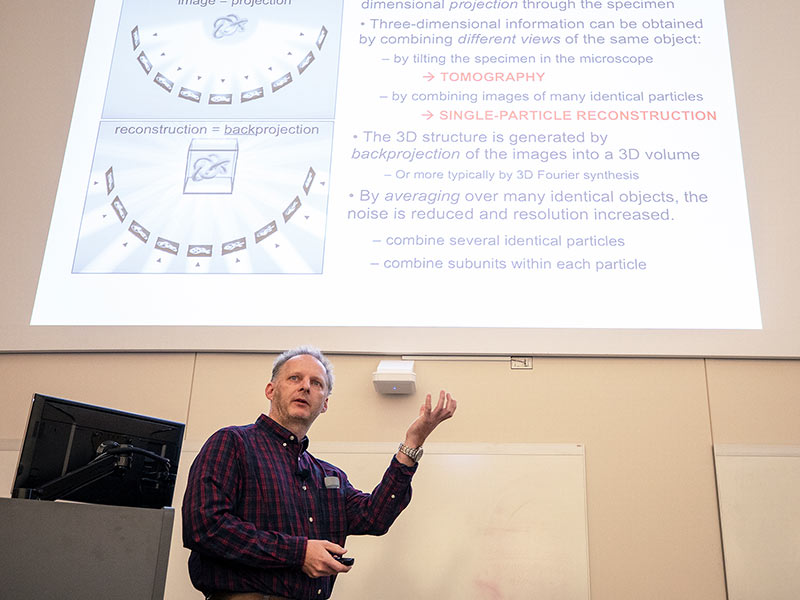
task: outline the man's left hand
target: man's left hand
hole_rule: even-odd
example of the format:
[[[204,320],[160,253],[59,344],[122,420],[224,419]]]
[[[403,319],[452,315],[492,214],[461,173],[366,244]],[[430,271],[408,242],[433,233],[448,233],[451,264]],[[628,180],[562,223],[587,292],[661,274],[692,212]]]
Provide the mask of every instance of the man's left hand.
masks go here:
[[[450,418],[454,415],[457,405],[456,400],[448,393],[443,390],[440,392],[438,401],[435,407],[432,406],[432,399],[431,394],[427,394],[425,401],[420,408],[419,415],[415,421],[411,424],[406,434],[404,445],[414,448],[422,446],[429,435],[440,423]]]

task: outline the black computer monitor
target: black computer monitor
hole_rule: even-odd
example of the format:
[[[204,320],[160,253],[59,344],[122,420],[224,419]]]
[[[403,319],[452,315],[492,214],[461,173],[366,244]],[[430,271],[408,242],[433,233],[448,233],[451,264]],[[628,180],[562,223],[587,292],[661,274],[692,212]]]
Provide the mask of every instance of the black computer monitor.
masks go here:
[[[60,499],[90,503],[151,508],[171,506],[185,424],[44,395],[34,394],[11,497],[47,500]]]

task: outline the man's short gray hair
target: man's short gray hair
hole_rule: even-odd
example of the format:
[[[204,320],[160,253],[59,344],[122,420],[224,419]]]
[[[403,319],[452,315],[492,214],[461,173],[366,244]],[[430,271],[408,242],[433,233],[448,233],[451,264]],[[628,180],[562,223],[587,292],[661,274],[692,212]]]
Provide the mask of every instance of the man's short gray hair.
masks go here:
[[[271,381],[275,380],[283,365],[290,359],[296,356],[304,355],[308,355],[319,361],[325,369],[327,382],[327,391],[330,395],[334,382],[333,367],[330,362],[318,348],[312,346],[304,345],[285,351],[276,358],[274,362],[271,377]]]

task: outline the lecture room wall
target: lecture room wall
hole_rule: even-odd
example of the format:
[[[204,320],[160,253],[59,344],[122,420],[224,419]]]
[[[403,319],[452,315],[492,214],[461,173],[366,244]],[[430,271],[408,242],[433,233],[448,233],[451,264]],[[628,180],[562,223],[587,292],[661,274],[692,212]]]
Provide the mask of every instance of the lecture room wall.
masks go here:
[[[587,502],[592,599],[676,598],[725,599],[725,592],[712,452],[712,444],[800,444],[800,363],[793,361],[764,361],[689,359],[535,358],[533,370],[511,370],[508,362],[428,360],[416,362],[419,392],[407,397],[380,396],[372,389],[371,376],[379,361],[393,356],[335,355],[337,381],[329,412],[321,417],[312,432],[312,442],[394,442],[401,437],[427,390],[449,389],[460,401],[457,418],[441,426],[431,441],[458,443],[583,443],[586,447]],[[274,354],[116,354],[0,354],[0,377],[5,384],[0,406],[5,417],[0,424],[0,480],[5,481],[1,494],[8,496],[32,392],[41,392],[188,423],[176,498],[181,498],[187,468],[203,441],[219,426],[253,421],[267,406],[263,391]],[[167,589],[186,588],[185,556],[176,532]],[[357,483],[369,489],[374,482]]]

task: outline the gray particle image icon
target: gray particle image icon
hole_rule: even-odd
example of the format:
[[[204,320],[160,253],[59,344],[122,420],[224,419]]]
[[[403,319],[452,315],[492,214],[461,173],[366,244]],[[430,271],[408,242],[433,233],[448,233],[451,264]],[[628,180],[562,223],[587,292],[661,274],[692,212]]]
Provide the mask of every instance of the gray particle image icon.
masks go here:
[[[194,139],[190,144],[187,156],[183,194],[233,194],[235,173],[238,156],[238,139]]]
[[[218,39],[234,36],[245,33],[248,20],[244,18],[241,18],[234,14],[230,14],[225,16],[217,18],[213,24],[213,38]]]

